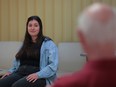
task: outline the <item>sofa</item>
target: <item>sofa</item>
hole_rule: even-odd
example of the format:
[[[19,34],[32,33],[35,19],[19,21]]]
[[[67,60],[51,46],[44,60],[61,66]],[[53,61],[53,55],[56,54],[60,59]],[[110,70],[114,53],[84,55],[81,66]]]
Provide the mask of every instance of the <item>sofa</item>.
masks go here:
[[[79,42],[63,42],[58,44],[59,56],[59,63],[58,72],[58,76],[61,76],[65,74],[70,74],[76,71],[80,70],[86,61],[86,58],[84,56],[80,56],[81,53],[83,53],[83,51]],[[15,57],[15,55],[18,51],[22,45],[22,42],[16,41],[0,41],[0,71],[2,75],[5,72],[1,72],[3,70],[5,71],[12,66],[12,62],[14,57]]]

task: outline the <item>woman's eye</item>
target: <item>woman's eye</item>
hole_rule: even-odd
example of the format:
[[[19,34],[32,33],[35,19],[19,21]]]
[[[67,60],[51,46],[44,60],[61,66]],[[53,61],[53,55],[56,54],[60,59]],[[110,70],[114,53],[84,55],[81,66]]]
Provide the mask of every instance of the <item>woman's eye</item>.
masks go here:
[[[35,25],[35,27],[38,27],[38,25]]]
[[[30,25],[32,24],[28,25],[30,27],[33,25]]]

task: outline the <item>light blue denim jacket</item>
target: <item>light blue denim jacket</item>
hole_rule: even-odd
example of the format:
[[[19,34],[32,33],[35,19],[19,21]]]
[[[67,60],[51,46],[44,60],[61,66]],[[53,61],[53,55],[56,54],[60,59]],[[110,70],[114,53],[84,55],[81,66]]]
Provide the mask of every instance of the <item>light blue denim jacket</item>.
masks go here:
[[[40,71],[36,72],[37,73],[39,78],[45,78],[46,79],[46,83],[49,84],[51,84],[56,78],[57,71],[58,67],[58,48],[57,47],[52,40],[49,40],[45,39],[42,44],[41,50],[40,55],[41,53],[40,60]],[[16,58],[13,62],[13,64],[12,68],[9,69],[10,72],[15,72],[18,68],[20,64],[20,61],[17,61]]]

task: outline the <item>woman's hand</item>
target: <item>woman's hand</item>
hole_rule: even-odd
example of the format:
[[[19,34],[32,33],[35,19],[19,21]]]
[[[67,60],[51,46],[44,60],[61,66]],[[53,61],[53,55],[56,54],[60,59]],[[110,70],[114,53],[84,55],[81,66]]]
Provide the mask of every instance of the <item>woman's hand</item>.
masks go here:
[[[3,75],[0,79],[4,79],[3,78],[10,75],[11,73],[12,72],[7,72],[7,73]]]
[[[33,74],[28,75],[26,79],[27,79],[27,81],[34,83],[38,78],[38,77],[37,73],[33,73]]]

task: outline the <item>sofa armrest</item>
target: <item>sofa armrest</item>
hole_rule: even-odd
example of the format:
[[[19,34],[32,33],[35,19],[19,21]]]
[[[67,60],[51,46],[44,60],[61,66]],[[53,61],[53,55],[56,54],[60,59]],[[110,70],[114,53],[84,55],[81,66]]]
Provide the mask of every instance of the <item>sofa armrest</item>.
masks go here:
[[[2,77],[6,72],[7,74],[7,70],[3,69],[0,69],[0,77]]]

